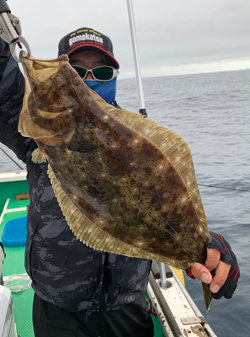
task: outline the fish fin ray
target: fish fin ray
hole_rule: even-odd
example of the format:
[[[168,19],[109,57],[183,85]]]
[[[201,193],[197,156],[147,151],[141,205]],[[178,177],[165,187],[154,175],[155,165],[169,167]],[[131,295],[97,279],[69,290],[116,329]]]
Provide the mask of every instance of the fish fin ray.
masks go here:
[[[35,149],[32,153],[32,160],[34,163],[38,163],[39,164],[43,163],[47,161],[47,158],[44,152],[39,148]]]

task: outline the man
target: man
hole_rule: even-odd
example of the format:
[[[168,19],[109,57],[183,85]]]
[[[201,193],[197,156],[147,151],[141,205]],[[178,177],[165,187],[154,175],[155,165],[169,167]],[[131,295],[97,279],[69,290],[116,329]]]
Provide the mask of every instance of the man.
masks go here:
[[[21,109],[24,89],[23,77],[16,63],[11,56],[7,44],[0,42],[0,140],[15,152],[18,157],[26,163],[31,197],[28,212],[28,233],[25,264],[26,269],[32,280],[32,285],[35,291],[33,311],[35,337],[74,337],[94,336],[111,337],[153,337],[152,321],[146,310],[145,299],[149,271],[151,265],[150,261],[96,251],[87,247],[74,237],[65,220],[59,207],[47,175],[47,164],[34,164],[31,160],[31,153],[37,146],[33,140],[22,137],[17,130],[18,115]],[[90,28],[85,27],[69,33],[60,41],[58,55],[67,54],[71,64],[89,87],[93,89],[109,103],[115,105],[116,78],[119,65],[114,56],[111,40],[105,35]],[[228,245],[225,251],[224,239],[214,233],[213,248],[208,248],[208,257],[205,265],[193,264],[188,273],[207,283],[211,283],[211,290],[220,297],[224,295],[230,297],[236,288],[238,276],[236,258]],[[210,273],[214,268],[216,273],[213,279]],[[230,295],[227,289],[231,289]],[[227,259],[223,262],[225,255]]]

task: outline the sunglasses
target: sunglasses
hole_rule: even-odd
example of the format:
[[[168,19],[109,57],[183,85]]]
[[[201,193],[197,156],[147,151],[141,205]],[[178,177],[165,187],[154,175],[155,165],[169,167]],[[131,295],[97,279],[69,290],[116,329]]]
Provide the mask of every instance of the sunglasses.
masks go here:
[[[85,77],[86,79],[88,73],[90,72],[95,80],[100,81],[109,81],[113,79],[117,76],[118,72],[118,69],[116,69],[110,66],[101,66],[89,69],[87,69],[87,68],[75,65],[72,65],[72,66],[77,72],[82,79],[85,80]]]

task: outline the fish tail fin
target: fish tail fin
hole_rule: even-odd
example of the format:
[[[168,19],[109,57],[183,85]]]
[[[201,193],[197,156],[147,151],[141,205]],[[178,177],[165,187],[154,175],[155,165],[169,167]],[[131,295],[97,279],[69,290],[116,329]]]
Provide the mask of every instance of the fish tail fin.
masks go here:
[[[39,164],[43,163],[47,161],[46,155],[38,148],[36,149],[32,152],[32,160],[34,163],[38,163]]]
[[[202,283],[203,294],[204,298],[205,307],[207,312],[210,310],[210,306],[213,298],[210,290],[210,284],[208,284]]]

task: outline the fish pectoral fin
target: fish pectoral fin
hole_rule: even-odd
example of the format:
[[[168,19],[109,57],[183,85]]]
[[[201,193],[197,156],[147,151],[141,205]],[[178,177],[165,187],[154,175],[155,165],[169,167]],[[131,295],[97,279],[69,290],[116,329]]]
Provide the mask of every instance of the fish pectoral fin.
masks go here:
[[[32,161],[35,163],[40,164],[46,162],[47,160],[45,153],[43,152],[38,148],[36,149],[32,152]]]

